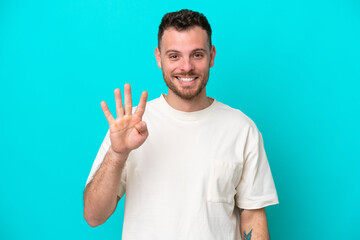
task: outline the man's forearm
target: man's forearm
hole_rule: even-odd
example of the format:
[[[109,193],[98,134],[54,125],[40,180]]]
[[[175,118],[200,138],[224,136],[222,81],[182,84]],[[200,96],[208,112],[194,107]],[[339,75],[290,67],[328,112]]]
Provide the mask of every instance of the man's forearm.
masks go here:
[[[104,223],[111,215],[114,211],[117,205],[118,199],[117,195],[120,184],[121,178],[121,173],[129,153],[122,154],[118,154],[113,151],[111,147],[110,147],[100,167],[92,180],[86,187],[84,193],[84,217],[90,226],[95,227]]]
[[[263,207],[262,209],[248,210],[240,209],[240,225],[242,240],[269,240],[269,235],[267,222],[265,210]]]

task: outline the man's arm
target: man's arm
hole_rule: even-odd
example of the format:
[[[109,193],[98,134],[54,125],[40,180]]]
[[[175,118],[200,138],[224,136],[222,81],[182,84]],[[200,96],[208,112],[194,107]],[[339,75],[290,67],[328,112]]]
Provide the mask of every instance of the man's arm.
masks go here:
[[[117,195],[120,184],[121,178],[121,173],[128,155],[115,153],[112,149],[112,147],[110,147],[105,157],[103,162],[98,170],[95,175],[93,179],[86,187],[84,193],[84,217],[90,226],[95,227],[102,224],[112,215],[116,208],[118,202],[120,198]]]
[[[134,114],[132,112],[132,108],[131,89],[129,84],[125,84],[125,104],[123,108],[120,90],[115,88],[115,97],[117,118],[115,119],[109,110],[106,103],[102,101],[101,106],[105,116],[109,124],[111,146],[108,151],[100,167],[96,173],[93,179],[86,187],[84,194],[84,217],[90,226],[95,227],[104,223],[112,214],[115,211],[119,197],[117,197],[118,190],[121,182],[121,174],[129,154],[133,150],[139,147],[144,143],[148,136],[147,124],[141,120],[145,110],[147,95],[146,91],[142,93],[139,104]]]
[[[263,208],[259,209],[250,210],[244,209],[240,209],[240,228],[241,232],[242,240],[269,240],[269,235],[265,209]]]

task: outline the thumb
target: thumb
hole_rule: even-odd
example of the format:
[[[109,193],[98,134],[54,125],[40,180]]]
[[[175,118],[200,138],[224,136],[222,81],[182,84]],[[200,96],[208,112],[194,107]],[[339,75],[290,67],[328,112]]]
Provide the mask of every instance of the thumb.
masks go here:
[[[142,121],[138,123],[134,126],[137,131],[141,134],[143,134],[147,133],[147,126],[145,122],[143,121]]]

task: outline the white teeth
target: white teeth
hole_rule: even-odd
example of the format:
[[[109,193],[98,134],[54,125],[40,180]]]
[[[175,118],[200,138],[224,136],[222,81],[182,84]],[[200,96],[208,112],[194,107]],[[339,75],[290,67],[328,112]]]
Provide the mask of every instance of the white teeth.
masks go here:
[[[191,78],[187,78],[177,77],[180,81],[187,82],[189,82],[195,80],[195,77]]]

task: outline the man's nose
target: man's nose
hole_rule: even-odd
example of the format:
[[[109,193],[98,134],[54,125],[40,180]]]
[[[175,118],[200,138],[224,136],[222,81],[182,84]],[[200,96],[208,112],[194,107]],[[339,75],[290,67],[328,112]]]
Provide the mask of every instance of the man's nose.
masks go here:
[[[189,58],[183,58],[181,65],[181,70],[185,72],[189,72],[194,70],[194,65],[191,59]]]

